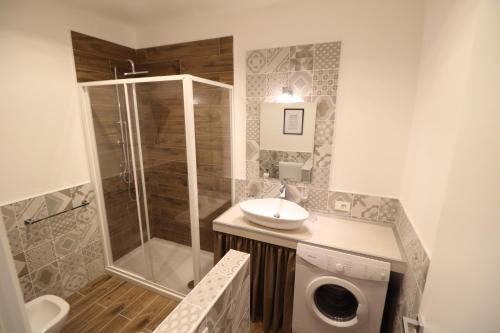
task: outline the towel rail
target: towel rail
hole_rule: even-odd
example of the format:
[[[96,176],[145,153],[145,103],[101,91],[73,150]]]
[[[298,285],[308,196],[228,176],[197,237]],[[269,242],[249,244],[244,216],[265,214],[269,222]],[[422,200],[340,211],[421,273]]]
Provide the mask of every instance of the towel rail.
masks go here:
[[[24,220],[24,223],[27,225],[31,225],[42,221],[67,212],[72,210],[87,206],[87,205],[91,204],[86,200],[83,200],[80,205],[71,208],[55,214],[45,217],[41,218],[37,220],[31,218]]]

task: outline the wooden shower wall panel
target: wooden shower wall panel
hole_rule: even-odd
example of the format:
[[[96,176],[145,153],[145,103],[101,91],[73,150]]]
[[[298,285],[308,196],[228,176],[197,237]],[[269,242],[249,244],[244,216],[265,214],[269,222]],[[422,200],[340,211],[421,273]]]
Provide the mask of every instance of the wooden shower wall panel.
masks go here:
[[[128,63],[123,60],[128,59],[135,60],[135,50],[121,45],[100,39],[76,32],[71,31],[71,34],[77,79],[78,82],[96,81],[114,79],[113,67],[116,65],[119,69],[120,74],[131,69]]]
[[[197,76],[229,84],[233,84],[233,36],[182,43],[140,49],[136,50],[136,60],[141,69],[149,70],[151,75],[191,74]]]

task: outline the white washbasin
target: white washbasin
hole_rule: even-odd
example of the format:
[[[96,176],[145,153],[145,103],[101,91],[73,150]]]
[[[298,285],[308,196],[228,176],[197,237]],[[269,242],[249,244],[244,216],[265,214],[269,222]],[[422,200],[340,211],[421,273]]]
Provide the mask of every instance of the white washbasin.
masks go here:
[[[300,228],[305,220],[309,217],[309,213],[304,208],[293,202],[287,200],[275,198],[267,198],[263,199],[254,199],[241,202],[239,205],[244,214],[251,222],[271,228],[290,230]]]

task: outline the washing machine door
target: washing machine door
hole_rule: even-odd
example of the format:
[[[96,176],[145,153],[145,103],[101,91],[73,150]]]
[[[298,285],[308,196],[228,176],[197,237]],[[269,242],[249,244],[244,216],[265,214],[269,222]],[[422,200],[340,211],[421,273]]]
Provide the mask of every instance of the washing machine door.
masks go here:
[[[358,326],[364,322],[369,314],[367,312],[368,306],[366,298],[359,288],[350,282],[340,278],[331,276],[323,276],[315,279],[309,284],[306,290],[306,298],[309,309],[321,320],[329,325],[340,328],[352,328]]]

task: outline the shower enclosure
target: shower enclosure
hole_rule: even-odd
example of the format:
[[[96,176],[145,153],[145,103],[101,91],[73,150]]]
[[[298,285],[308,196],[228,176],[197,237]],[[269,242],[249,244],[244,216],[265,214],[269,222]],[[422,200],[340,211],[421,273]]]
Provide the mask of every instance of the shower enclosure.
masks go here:
[[[213,264],[212,220],[230,206],[233,200],[231,145],[232,117],[232,86],[189,75],[168,76],[89,82],[80,84],[84,107],[83,115],[92,177],[96,192],[105,239],[105,250],[108,270],[170,294],[182,296],[208,272]]]

